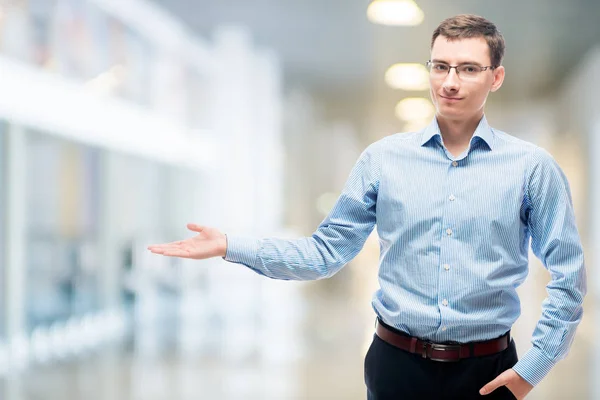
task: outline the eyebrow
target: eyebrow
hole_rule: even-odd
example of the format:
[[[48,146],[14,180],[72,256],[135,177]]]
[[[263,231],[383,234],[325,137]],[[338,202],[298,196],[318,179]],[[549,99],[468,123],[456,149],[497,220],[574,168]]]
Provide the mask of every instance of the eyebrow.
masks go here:
[[[480,62],[472,61],[467,61],[465,62],[460,63],[457,65],[476,65],[481,66],[482,64],[478,63]],[[431,62],[438,63],[442,63],[447,65],[451,65],[446,61],[438,59],[432,59]]]

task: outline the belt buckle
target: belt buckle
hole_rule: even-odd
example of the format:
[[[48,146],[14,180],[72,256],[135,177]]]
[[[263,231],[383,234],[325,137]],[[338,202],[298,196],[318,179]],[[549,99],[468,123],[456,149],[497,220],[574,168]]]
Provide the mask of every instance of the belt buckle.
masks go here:
[[[425,342],[423,348],[423,358],[428,358],[433,361],[444,362],[458,362],[460,359],[460,352],[461,344],[438,344],[429,342]],[[445,358],[443,359],[434,357],[432,354],[434,350],[437,351],[452,351],[456,352],[456,358]]]

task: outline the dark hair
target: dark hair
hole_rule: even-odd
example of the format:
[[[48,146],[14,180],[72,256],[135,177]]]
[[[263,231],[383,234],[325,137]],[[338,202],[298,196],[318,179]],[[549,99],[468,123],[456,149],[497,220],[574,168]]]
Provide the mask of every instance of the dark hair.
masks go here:
[[[475,15],[467,14],[463,14],[448,18],[441,22],[433,33],[431,44],[432,49],[435,41],[440,35],[452,40],[467,38],[483,37],[488,44],[492,66],[496,67],[500,66],[504,55],[505,46],[505,42],[502,35],[493,23],[482,17]]]

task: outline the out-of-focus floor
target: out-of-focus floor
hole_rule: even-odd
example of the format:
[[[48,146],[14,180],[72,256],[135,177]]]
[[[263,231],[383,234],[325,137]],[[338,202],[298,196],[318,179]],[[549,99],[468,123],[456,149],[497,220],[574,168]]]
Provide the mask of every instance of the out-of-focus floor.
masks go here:
[[[330,282],[307,283],[301,288],[302,300],[306,306],[300,338],[303,343],[302,354],[269,362],[256,355],[251,355],[240,360],[232,360],[218,352],[196,356],[172,350],[166,345],[151,355],[136,352],[128,345],[106,349],[84,359],[43,366],[36,366],[2,380],[0,398],[7,400],[84,400],[224,399],[262,400],[271,399],[333,399],[356,400],[366,398],[363,377],[363,358],[373,331],[373,315],[369,303],[372,290],[375,285],[373,271],[361,266],[360,259]],[[557,365],[546,378],[530,395],[527,399],[600,399],[600,346],[596,340],[598,319],[596,315],[594,292],[587,297],[585,316],[568,357]],[[529,347],[529,339],[541,308],[547,273],[537,265],[532,265],[531,275],[520,291],[523,306],[522,315],[513,331],[520,355]],[[295,347],[290,338],[289,346]]]

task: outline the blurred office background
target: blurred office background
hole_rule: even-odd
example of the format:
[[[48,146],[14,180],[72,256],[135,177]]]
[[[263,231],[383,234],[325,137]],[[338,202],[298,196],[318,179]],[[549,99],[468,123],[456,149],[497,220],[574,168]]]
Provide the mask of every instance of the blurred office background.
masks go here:
[[[382,0],[247,0],[0,0],[0,398],[8,400],[61,399],[365,399],[361,362],[373,333],[374,316],[369,300],[376,287],[378,244],[374,234],[356,259],[330,280],[303,283],[271,281],[221,259],[197,262],[152,256],[145,246],[189,236],[184,224],[192,221],[242,235],[293,237],[310,234],[329,211],[359,153],[370,143],[392,133],[419,129],[433,117],[423,65],[428,58],[431,33],[441,20],[457,13],[476,13],[495,21],[507,40],[505,85],[488,100],[487,116],[493,126],[547,148],[561,164],[571,183],[579,226],[586,250],[589,284],[585,315],[570,353],[530,395],[530,399],[600,399],[600,346],[597,339],[599,278],[597,269],[600,217],[600,104],[597,99],[600,88],[600,3],[596,0],[474,1],[395,0],[386,5]],[[527,349],[550,275],[532,254],[530,275],[520,291],[524,310],[513,332],[521,355]]]

